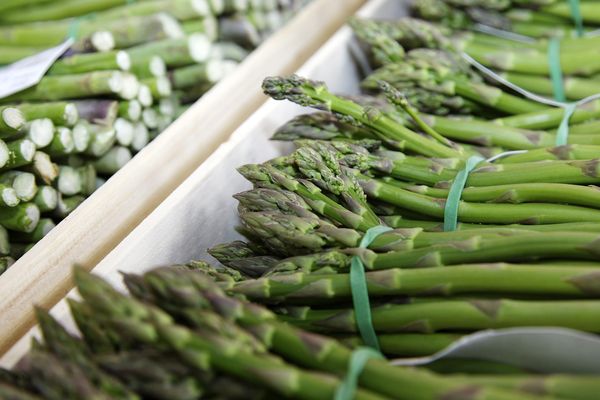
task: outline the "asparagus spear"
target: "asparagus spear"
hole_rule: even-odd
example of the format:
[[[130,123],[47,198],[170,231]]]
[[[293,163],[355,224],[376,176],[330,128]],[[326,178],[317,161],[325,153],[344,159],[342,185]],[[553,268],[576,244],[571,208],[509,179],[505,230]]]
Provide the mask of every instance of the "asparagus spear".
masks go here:
[[[36,243],[49,233],[56,225],[51,219],[47,218],[41,218],[33,231],[28,233],[20,232],[14,232],[11,236],[11,240],[18,243]]]
[[[3,170],[14,169],[28,164],[32,162],[34,155],[36,151],[36,146],[31,140],[27,139],[19,139],[21,140],[16,140],[7,144],[8,149],[9,153],[9,158],[1,169]]]
[[[598,332],[598,322],[593,311],[597,306],[597,300],[529,301],[498,299],[472,299],[470,300],[452,300],[415,302],[401,305],[389,304],[372,308],[373,323],[377,332],[434,332],[440,330],[471,330],[520,326],[558,326],[592,332]],[[352,333],[356,331],[353,310],[334,309],[330,310],[318,310],[306,309],[299,315],[290,315],[287,319],[291,322],[297,322],[320,330]],[[575,311],[578,316],[575,320],[571,317]]]
[[[329,93],[324,83],[311,81],[295,76],[280,78],[273,77],[265,79],[263,83],[263,89],[265,93],[277,100],[286,99],[304,106],[308,106],[338,113],[343,116],[345,121],[363,125],[371,130],[375,135],[395,142],[400,149],[406,148],[419,154],[436,157],[462,157],[462,153],[456,149],[450,148],[424,138],[402,126],[381,112],[373,108],[365,108],[351,101],[346,100]]]
[[[54,136],[55,126],[52,120],[47,118],[42,118],[40,119],[36,119],[30,122],[28,125],[26,136],[39,148],[47,147],[51,142]]]
[[[458,295],[484,293],[499,296],[517,296],[521,295],[544,296],[551,298],[597,298],[600,293],[588,282],[598,271],[598,267],[559,266],[536,264],[529,265],[496,263],[498,264],[474,264],[412,269],[403,269],[397,268],[366,273],[366,279],[370,297],[391,296],[429,296],[433,295],[453,297]],[[350,299],[351,291],[349,274],[311,274],[299,272],[292,274],[281,274],[236,282],[227,290],[245,295],[251,300],[262,302],[279,303],[302,301],[320,302],[338,299]]]
[[[98,71],[86,73],[70,75],[52,76],[45,77],[36,85],[20,92],[6,97],[1,100],[4,102],[38,100],[44,101],[102,96],[104,95],[122,97],[128,99],[133,98],[137,92],[137,80],[131,75],[115,71]],[[131,97],[132,86],[136,89],[136,93]]]
[[[157,54],[161,56],[168,67],[174,67],[183,66],[206,61],[210,50],[210,43],[204,35],[197,33],[184,38],[166,39],[133,47],[127,50],[128,53],[132,59],[140,60],[144,59],[148,60]]]
[[[6,185],[12,186],[15,191],[18,198],[22,201],[29,201],[33,199],[38,189],[36,184],[35,177],[32,173],[17,171],[9,171],[0,175],[0,182]]]
[[[90,164],[83,165],[85,166],[75,168],[68,166],[60,166],[57,187],[61,194],[68,196],[72,196],[77,194],[90,195],[95,189],[96,169]]]
[[[22,203],[14,207],[0,208],[0,224],[8,229],[20,232],[32,232],[38,224],[40,217],[40,212],[37,206],[33,203]]]
[[[79,118],[78,108],[71,102],[51,102],[49,103],[22,103],[17,106],[27,121],[31,121],[44,118],[50,119],[54,124],[62,126],[73,126]]]
[[[75,149],[73,133],[69,128],[63,127],[57,127],[55,131],[54,136],[51,142],[48,146],[44,148],[44,151],[51,156],[62,156],[67,155],[74,152]]]
[[[94,162],[94,166],[97,172],[105,174],[113,174],[123,167],[126,163],[130,161],[132,157],[130,150],[128,148],[120,146],[115,146],[100,158]]]
[[[141,105],[139,101],[134,99],[130,101],[122,101],[118,103],[118,116],[126,119],[130,121],[135,122],[139,121],[141,115],[142,109]]]
[[[106,284],[91,276],[78,272],[76,276],[78,286],[83,297],[106,327],[119,336],[126,344],[127,340],[151,344],[162,343],[177,354],[187,365],[206,370],[208,362],[215,368],[249,382],[266,386],[285,396],[291,396],[303,399],[331,399],[339,382],[337,378],[323,374],[316,374],[293,366],[270,356],[262,356],[238,348],[239,339],[228,338],[211,331],[208,326],[204,325],[205,329],[193,331],[175,323],[169,315],[156,308],[144,304],[119,294]],[[364,390],[358,390],[356,399],[382,399],[387,398]],[[134,324],[122,324],[123,317],[131,311],[135,311]],[[223,325],[217,318],[212,318],[214,322]],[[277,378],[272,377],[276,371]]]
[[[65,218],[72,212],[81,204],[85,201],[85,197],[81,195],[67,196],[63,196],[59,193],[58,203],[54,213],[56,217],[61,218]]]
[[[40,151],[36,151],[34,155],[32,164],[30,165],[29,169],[35,176],[48,185],[52,183],[58,176],[58,166],[52,162],[48,154]]]

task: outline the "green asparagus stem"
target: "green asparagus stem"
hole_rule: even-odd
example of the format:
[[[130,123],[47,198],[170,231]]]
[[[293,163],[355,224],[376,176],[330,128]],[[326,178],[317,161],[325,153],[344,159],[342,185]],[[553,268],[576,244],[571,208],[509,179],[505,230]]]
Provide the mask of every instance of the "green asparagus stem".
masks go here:
[[[22,112],[27,121],[31,121],[43,118],[49,118],[55,125],[62,126],[73,126],[79,118],[78,110],[72,102],[51,102],[49,103],[23,103],[18,105],[19,110]]]
[[[46,184],[49,185],[58,177],[58,166],[54,163],[53,163],[48,154],[40,151],[36,151],[34,155],[33,162],[29,167],[29,171],[33,173],[39,179]]]
[[[8,229],[20,232],[32,232],[36,227],[40,218],[40,212],[37,206],[33,203],[22,203],[14,207],[4,208],[0,208],[0,224]]]
[[[68,166],[60,166],[57,187],[60,192],[61,193],[66,196],[72,196],[77,194],[90,195],[95,189],[95,185],[96,171],[93,165],[89,164],[83,165],[85,166],[75,168]]]
[[[29,201],[33,199],[38,189],[36,183],[35,176],[31,173],[16,171],[8,171],[0,175],[0,183],[11,186],[15,191],[18,198],[22,201]]]
[[[11,240],[18,243],[36,243],[49,233],[56,225],[51,219],[47,218],[43,218],[39,220],[37,225],[33,231],[28,233],[19,232],[15,232],[11,234]]]
[[[406,148],[419,154],[436,157],[462,157],[462,153],[455,149],[447,147],[422,137],[399,124],[381,112],[373,108],[367,109],[351,101],[340,98],[329,93],[324,83],[311,81],[295,76],[285,78],[267,78],[263,83],[264,92],[277,100],[286,99],[304,106],[308,106],[338,113],[342,116],[344,120],[356,124],[362,124],[372,130],[374,134],[394,141],[400,149]]]
[[[9,157],[7,161],[4,165],[0,170],[6,170],[18,168],[31,163],[35,154],[36,150],[36,146],[31,140],[27,139],[19,139],[21,140],[16,140],[7,144],[8,149],[9,153]]]
[[[366,278],[369,294],[372,298],[383,296],[430,296],[434,294],[440,296],[453,296],[465,294],[493,294],[499,296],[515,296],[522,295],[545,296],[552,298],[597,298],[600,294],[590,283],[599,270],[600,263],[593,267],[511,264],[474,264],[412,269],[392,269],[367,273]],[[307,301],[321,302],[336,299],[350,299],[351,291],[349,274],[314,274],[300,273],[273,275],[264,278],[244,280],[234,283],[228,290],[245,295],[252,301],[279,303],[300,301],[302,305]]]
[[[33,201],[38,207],[42,213],[53,211],[57,207],[58,201],[58,194],[57,190],[50,186],[40,186],[36,195],[33,200]]]

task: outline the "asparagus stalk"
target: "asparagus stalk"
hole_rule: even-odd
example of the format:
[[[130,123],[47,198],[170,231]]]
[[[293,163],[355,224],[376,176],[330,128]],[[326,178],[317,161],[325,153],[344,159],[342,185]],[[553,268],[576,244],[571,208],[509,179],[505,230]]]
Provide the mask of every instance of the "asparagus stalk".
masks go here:
[[[32,173],[17,171],[9,171],[0,175],[0,182],[6,185],[11,185],[20,201],[28,201],[32,200],[37,192],[37,187],[35,177]]]
[[[141,105],[139,101],[134,99],[130,101],[122,101],[118,103],[118,116],[133,122],[138,122],[141,116],[142,109]]]
[[[69,128],[63,127],[57,127],[55,131],[53,139],[49,145],[43,150],[51,156],[62,156],[67,155],[74,152],[75,148],[74,142],[74,138],[72,132]]]
[[[186,35],[189,35],[195,33],[203,33],[212,43],[216,40],[218,36],[218,23],[217,19],[211,16],[205,16],[204,18],[198,19],[187,20],[182,23],[182,28]]]
[[[473,299],[471,300],[458,300],[428,301],[398,305],[390,304],[373,308],[372,312],[374,327],[379,332],[397,333],[402,332],[417,332],[426,333],[441,330],[471,330],[520,326],[552,326],[570,328],[590,332],[599,331],[598,323],[593,311],[597,305],[597,300],[533,301],[527,301],[500,299]],[[301,315],[288,316],[290,322],[298,322],[316,329],[346,333],[356,332],[353,310],[317,310],[305,309]],[[577,312],[578,318],[572,319],[573,312]]]
[[[42,118],[40,119],[36,119],[30,122],[28,125],[26,136],[37,146],[35,147],[42,148],[48,146],[52,142],[54,135],[55,130],[55,126],[52,120],[48,118]]]
[[[37,4],[17,10],[8,11],[2,14],[1,19],[4,24],[11,23],[16,24],[21,23],[50,20],[56,20],[83,15],[97,11],[99,11],[113,7],[117,5],[124,4],[126,0],[100,0],[88,1],[66,0],[59,3],[51,2],[44,4]]]
[[[81,195],[67,196],[63,196],[59,194],[58,203],[54,213],[55,213],[56,217],[61,218],[65,218],[79,206],[86,198]]]
[[[129,96],[133,86],[137,85],[137,81],[133,76],[115,71],[98,71],[87,73],[70,75],[50,76],[45,77],[36,85],[30,88],[4,98],[3,102],[25,101],[34,100],[44,101],[103,96],[114,96],[126,98],[133,98]]]
[[[131,145],[131,149],[136,152],[141,150],[148,144],[149,140],[149,133],[147,128],[145,124],[141,122],[137,122],[134,127],[134,133]]]
[[[126,163],[130,161],[132,157],[132,155],[129,149],[125,147],[119,146],[115,146],[109,151],[101,157],[98,160],[94,161],[94,166],[97,172],[103,174],[113,174],[123,167]]]
[[[10,186],[4,184],[0,184],[0,206],[5,207],[13,207],[19,204],[20,200],[17,196],[16,191]]]
[[[31,163],[35,154],[36,150],[35,144],[31,140],[27,139],[21,139],[8,143],[7,145],[9,153],[9,158],[1,169],[2,170],[14,169]]]
[[[267,78],[263,83],[264,92],[277,100],[286,99],[304,106],[308,106],[334,112],[344,116],[347,121],[362,124],[372,130],[375,135],[397,143],[399,149],[405,148],[416,153],[434,157],[463,157],[461,152],[425,138],[400,125],[382,112],[372,108],[367,109],[351,101],[343,99],[332,94],[328,91],[324,83],[311,81],[295,76],[287,78]]]
[[[598,272],[597,267],[560,266],[537,264],[498,264],[474,264],[412,269],[403,269],[397,268],[380,271],[368,272],[366,278],[369,294],[373,298],[383,296],[429,296],[433,294],[451,297],[469,294],[491,294],[495,296],[547,296],[551,298],[597,298],[600,293],[588,281]],[[228,290],[247,296],[250,300],[273,303],[282,303],[300,301],[305,305],[307,301],[319,302],[337,299],[351,299],[350,274],[311,274],[299,272],[297,273],[272,275],[257,279],[242,280],[233,284]]]
[[[152,42],[131,48],[126,50],[132,59],[141,60],[148,60],[156,55],[160,55],[165,63],[169,68],[188,65],[206,61],[210,51],[210,42],[203,34],[193,34],[185,38],[168,39]]]
[[[462,335],[449,333],[417,334],[413,333],[404,333],[402,334],[382,334],[378,335],[379,344],[383,353],[391,357],[418,357],[431,355],[446,348],[456,341],[460,339]],[[352,336],[344,336],[339,339],[342,343],[354,348],[365,345],[360,337]],[[502,386],[488,384],[487,386]]]
[[[68,166],[60,166],[57,186],[59,191],[64,195],[71,196],[78,194],[89,195],[95,190],[95,182],[96,172],[94,168],[91,164],[87,164],[84,166],[75,168]]]
[[[16,242],[21,243],[37,243],[53,229],[56,225],[51,219],[47,218],[43,218],[39,220],[37,225],[33,231],[28,233],[20,232],[16,232],[11,235],[11,239]]]
[[[198,84],[199,82],[214,83],[220,80],[224,75],[223,62],[219,60],[210,60],[205,63],[176,69],[169,73],[169,77],[171,84],[174,89],[184,89]]]
[[[0,208],[0,224],[6,228],[15,231],[28,233],[33,231],[36,227],[40,218],[40,212],[37,206],[33,203],[22,203],[14,207]]]
[[[38,207],[42,213],[53,211],[57,207],[58,201],[58,194],[57,190],[50,186],[40,186],[33,201]]]
[[[22,103],[17,106],[27,121],[31,121],[44,118],[50,119],[54,124],[62,126],[73,126],[79,118],[78,108],[72,102],[51,102],[49,103]]]
[[[48,154],[40,151],[36,151],[34,155],[32,164],[30,165],[29,170],[38,178],[43,182],[49,186],[58,176],[58,166],[52,162]]]
[[[63,58],[53,64],[46,74],[53,75],[69,75],[104,70],[117,70],[128,71],[131,67],[131,60],[128,53],[124,51],[115,51],[78,54]]]
[[[157,77],[161,77],[166,75],[167,67],[162,57],[157,55],[155,56],[151,56],[149,60],[143,59],[138,62],[138,60],[132,60],[132,64],[130,70],[134,74],[139,78],[145,79],[146,78]]]

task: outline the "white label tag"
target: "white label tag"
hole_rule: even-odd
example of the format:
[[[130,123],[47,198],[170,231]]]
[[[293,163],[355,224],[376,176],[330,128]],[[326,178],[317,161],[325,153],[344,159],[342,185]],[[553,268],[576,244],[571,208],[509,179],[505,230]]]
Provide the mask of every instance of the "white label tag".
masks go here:
[[[73,44],[74,40],[70,38],[58,46],[43,51],[39,53],[25,58],[7,66],[0,68],[0,99],[33,86],[38,83],[56,60]]]

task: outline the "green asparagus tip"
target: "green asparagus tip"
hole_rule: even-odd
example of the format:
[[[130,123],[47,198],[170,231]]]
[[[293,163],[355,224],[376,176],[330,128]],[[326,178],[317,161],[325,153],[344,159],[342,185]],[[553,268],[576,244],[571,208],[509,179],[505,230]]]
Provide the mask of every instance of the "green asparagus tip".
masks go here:
[[[276,100],[288,100],[300,105],[315,108],[326,111],[330,111],[329,106],[325,103],[307,95],[307,91],[318,93],[327,89],[324,82],[309,80],[294,74],[288,77],[268,77],[264,79],[262,86],[263,92]]]

